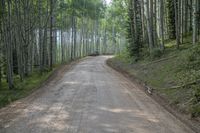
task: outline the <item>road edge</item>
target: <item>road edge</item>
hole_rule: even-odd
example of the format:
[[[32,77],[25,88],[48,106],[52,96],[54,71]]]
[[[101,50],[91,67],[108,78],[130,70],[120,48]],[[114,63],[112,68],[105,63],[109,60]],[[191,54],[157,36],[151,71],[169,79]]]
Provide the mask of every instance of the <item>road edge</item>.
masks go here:
[[[0,128],[4,128],[3,124],[4,125],[6,125],[12,122],[13,118],[15,118],[20,115],[22,110],[26,108],[29,104],[33,102],[35,98],[43,94],[47,91],[48,91],[48,87],[54,87],[56,83],[60,82],[63,77],[64,76],[66,72],[68,72],[74,68],[77,64],[84,60],[88,58],[89,57],[85,57],[63,64],[62,64],[55,68],[51,74],[50,74],[48,78],[32,91],[25,97],[17,100],[0,109]]]

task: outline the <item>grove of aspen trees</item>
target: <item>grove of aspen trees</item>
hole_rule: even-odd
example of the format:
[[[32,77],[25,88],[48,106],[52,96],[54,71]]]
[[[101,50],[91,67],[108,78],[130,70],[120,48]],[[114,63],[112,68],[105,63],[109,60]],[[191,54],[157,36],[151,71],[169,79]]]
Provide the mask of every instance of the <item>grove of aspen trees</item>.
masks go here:
[[[15,79],[22,81],[34,73],[38,73],[42,74],[47,71],[51,71],[55,66],[92,54],[96,52],[103,54],[107,54],[118,53],[122,48],[122,44],[125,43],[125,37],[119,34],[117,24],[119,22],[114,22],[114,17],[112,8],[108,13],[108,8],[105,1],[101,0],[1,0],[0,3],[0,84],[7,82],[7,86],[11,89],[15,89]]]

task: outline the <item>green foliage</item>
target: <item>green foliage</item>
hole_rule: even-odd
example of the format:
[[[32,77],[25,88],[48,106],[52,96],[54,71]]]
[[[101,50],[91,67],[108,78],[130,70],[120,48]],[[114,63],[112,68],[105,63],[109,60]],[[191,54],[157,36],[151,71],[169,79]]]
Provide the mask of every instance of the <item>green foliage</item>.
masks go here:
[[[182,53],[180,59],[179,57],[179,61],[182,63],[179,66],[179,70],[177,74],[179,81],[184,87],[184,88],[191,89],[192,91],[192,100],[190,101],[191,107],[190,111],[193,117],[200,116],[200,81],[199,83],[200,77],[200,67],[199,69],[200,63],[200,49],[199,45],[197,45],[190,48],[188,49]]]
[[[192,101],[196,104],[198,104],[199,103],[200,105],[200,89],[199,88],[200,86],[196,86],[196,88],[194,90],[194,101]],[[200,113],[200,112],[199,111],[199,113]]]
[[[191,101],[191,105],[190,112],[192,117],[196,117],[200,116],[200,84],[196,84],[196,85],[189,86],[191,87],[189,88],[193,90],[193,99]]]
[[[179,71],[176,76],[177,76],[177,80],[178,79],[180,84],[185,85],[187,83],[191,83],[196,81],[196,80],[200,78],[200,70],[189,70],[184,68],[180,69],[179,67]]]
[[[195,45],[197,46],[193,46],[193,47],[188,49],[183,52],[182,53],[179,59],[179,60],[181,63],[179,66],[179,71],[178,69],[177,77],[179,77],[179,81],[183,84],[184,84],[197,81],[198,80],[200,80],[200,67],[199,69],[200,63],[200,49],[199,45]]]
[[[82,15],[80,14],[85,14],[89,17],[93,19],[95,19],[99,17],[101,17],[102,18],[104,14],[105,9],[105,5],[103,4],[102,0],[80,0],[82,1],[78,0],[73,0],[68,4],[71,6],[69,6],[72,13],[75,11],[75,15],[80,16]]]
[[[196,103],[198,104],[193,105],[190,111],[191,111],[191,115],[192,117],[196,117],[200,116],[200,103]]]
[[[157,48],[153,49],[153,50],[150,55],[151,57],[151,59],[155,59],[159,58],[163,55],[163,51],[160,49]]]
[[[127,48],[125,48],[118,56],[117,54],[117,58],[122,61],[128,63],[133,63],[134,60],[133,59],[130,55]]]
[[[19,77],[16,76],[15,79],[15,89],[11,90],[9,89],[5,80],[2,82],[2,86],[0,88],[0,108],[5,106],[16,100],[23,98],[27,96],[38,87],[49,77],[52,72],[44,73],[41,75],[38,73],[36,72],[30,76],[26,78],[25,78],[23,82],[21,82]]]
[[[200,45],[195,45],[197,46],[194,46],[191,48],[185,51],[182,55],[181,62],[182,62],[182,66],[180,66],[181,68],[184,67],[185,69],[192,70],[199,70],[200,68],[199,69],[200,63]]]

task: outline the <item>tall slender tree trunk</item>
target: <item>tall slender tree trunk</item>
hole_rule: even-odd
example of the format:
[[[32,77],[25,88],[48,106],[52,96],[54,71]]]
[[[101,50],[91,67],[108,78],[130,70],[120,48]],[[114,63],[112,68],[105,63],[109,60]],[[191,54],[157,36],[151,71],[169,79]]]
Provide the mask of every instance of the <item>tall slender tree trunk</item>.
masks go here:
[[[145,40],[147,36],[146,35],[146,30],[145,28],[146,24],[145,26],[146,21],[145,23],[145,17],[144,12],[145,14],[144,5],[144,0],[141,0],[141,12],[142,26],[142,37],[144,42],[146,42],[146,40]]]
[[[149,13],[150,9],[151,8],[149,8],[151,3],[148,2],[152,2],[152,0],[148,1],[150,0],[144,0],[144,5],[146,9],[146,14],[147,24],[147,28],[148,34],[149,44],[150,52],[152,52],[154,44],[153,41],[153,36],[152,23],[152,19],[150,18],[152,15],[150,17],[150,11]]]
[[[74,21],[74,17],[72,13],[71,20],[71,60],[75,59],[74,58],[73,55],[74,51],[74,47],[73,49],[74,45],[74,26],[73,25]]]
[[[2,21],[3,15],[2,17],[3,11],[3,0],[1,0],[0,3],[0,16],[1,14],[0,19],[0,88],[2,84],[2,73],[3,61],[3,57],[2,59],[3,55],[3,42],[2,44],[3,40],[2,37],[3,37],[2,33],[3,34],[2,30],[3,31],[2,27],[2,23],[3,19]]]
[[[159,7],[160,7],[159,11],[160,11],[159,15],[160,21],[160,31],[161,45],[161,50],[164,50],[164,26],[163,28],[164,24],[164,17],[163,19],[164,13],[164,0],[160,0],[159,5],[160,3]]]
[[[50,68],[52,71],[53,67],[53,6],[54,2],[53,1],[55,0],[50,0]]]
[[[193,3],[193,44],[196,44],[198,39],[197,25],[197,12],[198,4],[198,0],[194,0]]]
[[[73,25],[74,29],[73,27],[74,31],[74,37],[73,35],[74,39],[73,37],[74,42],[73,40],[74,44],[74,46],[73,53],[74,51],[73,56],[75,60],[77,58],[76,54],[77,50],[76,52],[77,48],[76,40],[77,38],[77,31],[76,27],[77,29],[76,24],[76,17],[74,15],[74,21]]]
[[[156,15],[157,13],[157,1],[155,0],[153,0],[153,3],[151,8],[153,8],[150,10],[154,11],[152,13],[151,19],[152,17],[153,26],[152,24],[153,30],[153,35],[154,41],[153,39],[154,43],[154,46],[157,46],[157,29],[156,31],[157,25]]]
[[[177,4],[177,0],[174,0],[174,4],[175,14],[175,19],[176,33],[176,44],[178,49],[179,49],[180,43],[180,38],[179,25],[179,13],[178,15],[179,11],[178,12],[179,9]]]
[[[185,35],[189,34],[188,33],[188,0],[185,0],[185,28],[184,26],[185,31]]]
[[[39,29],[39,40],[38,38],[39,42],[38,45],[39,43],[39,47],[40,61],[40,73],[42,73],[44,68],[43,63],[43,52],[42,54],[43,49],[42,51],[43,46],[41,45],[43,45],[42,40],[43,35],[42,31],[43,33],[42,28],[42,10],[41,12],[42,8],[41,10],[42,5],[42,1],[40,0],[38,0],[38,10],[39,14],[38,12],[38,17],[39,27],[38,25]]]
[[[12,39],[11,35],[12,37],[11,32],[11,0],[7,0],[7,6],[8,10],[7,8],[8,12],[7,21],[5,33],[7,32],[6,39],[4,43],[6,43],[6,50],[7,66],[7,76],[8,84],[10,89],[13,89],[14,85],[13,80],[13,59],[12,46],[12,42],[11,37]]]
[[[104,32],[104,41],[103,54],[106,54],[107,53],[106,49],[107,51],[107,27],[105,27]]]

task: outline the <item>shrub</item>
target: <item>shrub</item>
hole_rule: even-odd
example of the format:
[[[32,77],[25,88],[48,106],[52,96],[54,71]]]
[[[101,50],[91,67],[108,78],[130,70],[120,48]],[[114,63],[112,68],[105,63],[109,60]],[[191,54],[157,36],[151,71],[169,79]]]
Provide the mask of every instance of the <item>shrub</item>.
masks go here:
[[[191,115],[192,117],[196,117],[200,116],[200,103],[197,104],[193,105],[192,104],[191,111]]]
[[[153,59],[160,58],[162,56],[163,52],[161,49],[155,48],[157,49],[154,49],[151,53],[151,58]]]
[[[191,107],[191,113],[192,117],[195,117],[200,116],[200,82],[199,84],[200,76],[200,45],[196,45],[182,53],[179,59],[181,63],[180,64],[179,68],[180,68],[178,73],[177,76],[179,79],[181,84],[185,87],[189,89],[192,89],[192,101],[190,101]]]
[[[191,48],[185,51],[181,56],[180,60],[182,63],[180,67],[182,68],[184,67],[185,69],[192,70],[190,69],[196,70],[200,70],[199,65],[200,67],[200,45],[195,45],[197,46],[194,46]]]

